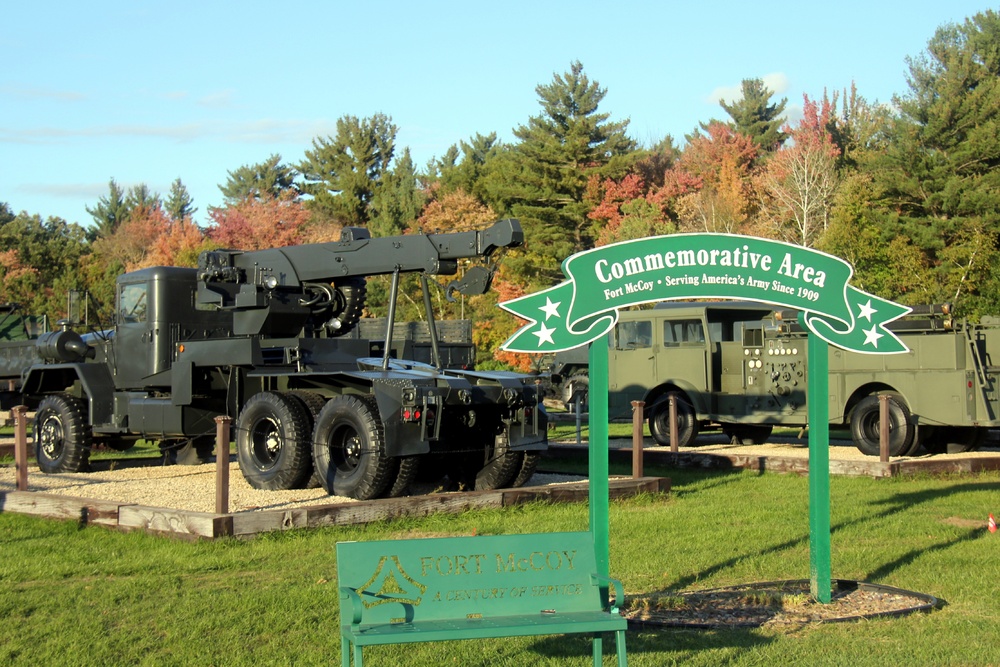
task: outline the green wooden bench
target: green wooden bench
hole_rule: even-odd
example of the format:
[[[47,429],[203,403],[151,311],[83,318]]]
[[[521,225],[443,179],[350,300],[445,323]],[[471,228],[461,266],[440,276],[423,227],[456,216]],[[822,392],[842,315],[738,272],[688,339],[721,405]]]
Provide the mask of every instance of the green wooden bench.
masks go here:
[[[589,532],[462,537],[337,543],[337,558],[343,667],[350,667],[352,647],[355,667],[363,667],[363,646],[470,639],[579,633],[591,635],[594,666],[602,664],[602,633],[614,632],[619,667],[627,666],[625,639],[627,620],[613,607],[602,605],[601,586],[614,586],[616,605],[622,604],[625,596],[620,581],[597,576],[593,538]]]

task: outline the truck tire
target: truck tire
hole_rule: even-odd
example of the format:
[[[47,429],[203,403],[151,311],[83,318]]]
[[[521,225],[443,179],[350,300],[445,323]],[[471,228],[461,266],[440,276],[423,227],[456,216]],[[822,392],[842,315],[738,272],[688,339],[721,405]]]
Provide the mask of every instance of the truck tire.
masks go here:
[[[745,445],[757,445],[764,444],[773,432],[773,425],[741,424],[724,424],[722,430],[724,435],[728,438],[732,444]]]
[[[525,485],[531,478],[534,474],[536,470],[541,457],[539,453],[530,451],[526,451],[518,474],[510,484],[511,488],[519,488]]]
[[[649,415],[648,422],[651,435],[660,446],[670,446],[670,431],[669,398],[671,394],[676,396],[676,404],[678,435],[678,447],[692,446],[698,434],[699,427],[693,407],[681,392],[670,392],[661,403],[655,407]]]
[[[35,413],[33,432],[36,460],[41,470],[46,473],[80,472],[89,469],[89,458],[92,441],[92,434],[85,417],[86,405],[83,400],[67,394],[61,393],[46,396],[40,403]]]
[[[384,429],[373,398],[344,395],[330,399],[317,418],[313,434],[313,461],[322,486],[329,494],[363,500],[378,498],[392,481],[392,460],[386,456]]]
[[[977,449],[985,441],[988,429],[976,427],[931,426],[921,425],[918,431],[920,443],[927,452],[935,454],[956,453],[963,453]]]
[[[307,428],[308,417],[302,404],[293,398],[276,392],[261,392],[251,397],[244,406],[235,425],[238,462],[243,475],[252,488],[267,490],[285,490],[303,487],[311,474],[310,459],[310,435]]]
[[[307,428],[307,432],[311,435],[314,429],[315,421],[326,402],[326,398],[322,395],[310,391],[300,390],[292,390],[287,392],[287,395],[299,401],[303,406],[308,417]],[[309,478],[305,486],[307,488],[318,488],[322,485],[312,461],[311,441],[310,440],[309,463],[310,473]]]
[[[483,491],[509,487],[518,475],[524,461],[523,452],[511,452],[505,438],[501,444],[497,446],[495,438],[493,443],[486,445],[484,449],[472,453],[464,452],[450,455],[446,461],[447,476],[464,490]]]
[[[414,456],[394,457],[391,466],[394,472],[391,478],[394,478],[390,486],[388,492],[384,495],[391,498],[404,496],[408,494],[410,486],[417,476],[420,469],[421,456],[416,455]]]
[[[861,400],[851,413],[851,434],[856,447],[865,455],[880,456],[880,398],[876,395],[871,395]],[[914,442],[916,429],[910,420],[910,411],[899,394],[890,394],[888,401],[889,423],[889,456],[904,456],[910,453]]]

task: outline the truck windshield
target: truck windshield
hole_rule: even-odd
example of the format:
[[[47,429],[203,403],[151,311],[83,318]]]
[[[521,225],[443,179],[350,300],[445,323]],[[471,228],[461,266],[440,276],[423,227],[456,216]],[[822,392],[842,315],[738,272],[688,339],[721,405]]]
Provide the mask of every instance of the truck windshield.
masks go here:
[[[146,283],[138,283],[122,285],[119,302],[119,321],[123,323],[137,323],[146,321],[147,303],[146,295],[147,291],[147,287]]]
[[[704,328],[701,320],[690,319],[692,320],[670,320],[664,321],[663,331],[664,339],[664,344],[668,346],[674,346],[684,343],[705,343]]]

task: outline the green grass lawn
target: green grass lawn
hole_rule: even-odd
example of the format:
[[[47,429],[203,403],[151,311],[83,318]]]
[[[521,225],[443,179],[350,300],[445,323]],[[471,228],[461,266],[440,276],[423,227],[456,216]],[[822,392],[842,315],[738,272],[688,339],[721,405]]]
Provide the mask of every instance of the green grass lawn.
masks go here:
[[[483,510],[343,528],[293,531],[251,539],[192,542],[0,513],[0,665],[328,665],[340,658],[334,547],[336,541],[586,529],[587,506],[534,504],[502,510]],[[930,614],[803,627],[701,630],[666,629],[631,631],[628,636],[630,665],[978,665],[1000,664],[1000,567],[1000,536],[984,529],[989,512],[1000,515],[1000,473],[880,480],[835,477],[831,480],[833,577],[886,584],[937,596],[944,604]],[[807,478],[747,472],[695,472],[651,469],[674,480],[672,493],[611,503],[611,575],[624,581],[627,596],[637,596],[758,581],[809,578]],[[366,649],[370,665],[554,666],[591,664],[586,638],[542,637]]]

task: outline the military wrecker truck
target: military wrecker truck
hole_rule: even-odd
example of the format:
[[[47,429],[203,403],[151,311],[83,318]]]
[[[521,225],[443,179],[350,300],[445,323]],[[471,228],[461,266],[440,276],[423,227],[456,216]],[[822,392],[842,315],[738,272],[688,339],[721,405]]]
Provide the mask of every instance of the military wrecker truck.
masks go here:
[[[18,373],[21,402],[35,411],[33,435],[38,466],[46,473],[84,471],[95,443],[126,450],[139,437],[182,446],[187,458],[204,459],[211,453],[218,415],[231,416],[240,472],[257,489],[293,489],[317,483],[332,494],[362,499],[403,494],[424,460],[466,489],[479,489],[524,485],[547,445],[546,420],[533,375],[443,367],[437,346],[427,275],[455,275],[460,258],[481,261],[448,286],[449,293],[480,294],[488,290],[501,251],[524,243],[519,221],[507,219],[481,231],[374,238],[363,228],[345,228],[340,241],[254,251],[218,250],[201,253],[198,268],[155,267],[124,274],[117,278],[117,309],[113,328],[81,335],[66,323],[35,341],[36,360]],[[431,343],[431,364],[393,357],[393,322],[401,272],[420,272]],[[385,335],[378,341],[346,336],[358,323],[367,295],[366,276],[393,276]]]
[[[651,434],[660,445],[669,445],[669,396],[676,396],[679,446],[692,445],[700,430],[721,429],[727,436],[745,444],[765,442],[775,425],[807,427],[807,332],[798,322],[798,312],[774,310],[771,305],[749,302],[703,302],[699,303],[662,303],[651,309],[620,312],[620,319],[609,339],[609,388],[611,416],[631,414],[630,401],[643,400]],[[913,454],[921,447],[933,453],[966,451],[980,445],[991,428],[1000,427],[1000,319],[985,317],[980,324],[952,320],[948,305],[916,307],[910,315],[888,325],[910,349],[906,354],[869,356],[829,346],[829,412],[832,426],[849,428],[856,447],[867,455],[880,454],[880,394],[888,395],[890,456]]]

